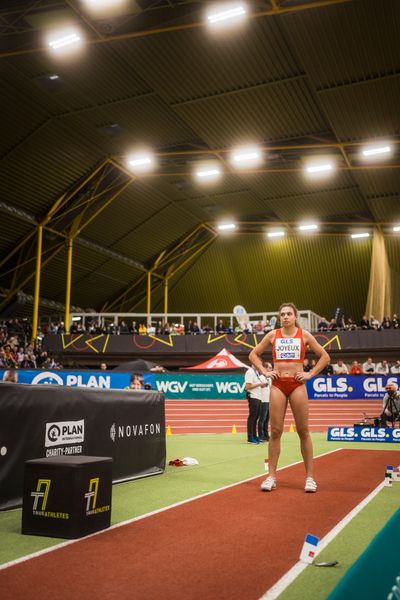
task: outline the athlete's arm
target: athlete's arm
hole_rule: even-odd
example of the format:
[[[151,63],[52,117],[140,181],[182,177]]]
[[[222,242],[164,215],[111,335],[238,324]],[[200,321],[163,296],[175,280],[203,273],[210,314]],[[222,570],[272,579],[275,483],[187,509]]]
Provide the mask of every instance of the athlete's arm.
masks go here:
[[[315,376],[319,373],[329,364],[330,360],[329,354],[325,350],[317,341],[312,334],[307,331],[303,331],[303,337],[304,343],[308,345],[310,348],[319,358],[315,366],[308,372],[300,372],[296,373],[295,378],[299,381],[304,381],[309,379]]]
[[[275,331],[271,331],[265,335],[259,344],[250,352],[249,357],[250,361],[258,371],[267,377],[275,378],[279,375],[274,371],[269,371],[263,366],[262,357],[263,353],[265,353],[266,349],[270,346],[275,335]]]

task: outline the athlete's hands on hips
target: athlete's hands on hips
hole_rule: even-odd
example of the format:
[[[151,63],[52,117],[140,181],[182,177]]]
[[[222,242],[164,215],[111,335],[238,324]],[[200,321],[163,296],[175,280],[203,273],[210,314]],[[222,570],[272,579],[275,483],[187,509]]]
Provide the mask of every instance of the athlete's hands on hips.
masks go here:
[[[266,378],[271,378],[274,380],[278,378],[279,378],[279,373],[274,370],[270,371],[266,371],[262,373]]]
[[[295,376],[296,381],[300,382],[304,382],[312,378],[312,375],[308,372],[300,371],[296,373],[295,374],[294,378]]]

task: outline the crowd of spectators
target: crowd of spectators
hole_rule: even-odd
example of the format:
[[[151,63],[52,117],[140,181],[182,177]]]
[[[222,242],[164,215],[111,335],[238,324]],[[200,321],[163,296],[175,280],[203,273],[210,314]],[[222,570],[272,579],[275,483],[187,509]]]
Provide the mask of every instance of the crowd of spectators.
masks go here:
[[[372,315],[368,319],[367,315],[364,315],[358,324],[351,318],[344,319],[344,317],[334,318],[329,321],[324,317],[322,317],[317,326],[317,330],[322,332],[327,331],[343,331],[366,330],[375,330],[377,331],[391,329],[400,329],[400,320],[396,314],[393,314],[393,317],[385,316],[381,322]]]
[[[400,360],[396,360],[391,366],[386,359],[383,359],[379,362],[375,363],[371,357],[368,357],[366,361],[362,363],[356,360],[352,361],[351,364],[347,364],[341,359],[329,364],[324,370],[322,374],[330,376],[333,375],[384,375],[382,376],[396,375],[400,375]],[[315,364],[315,359],[310,360],[306,358],[304,361],[303,367],[304,371],[310,371]]]
[[[21,321],[17,318],[4,321],[0,325],[0,368],[4,368],[9,372],[6,378],[15,378],[14,370],[22,368],[33,369],[59,369],[63,367],[58,363],[44,351],[37,347],[35,349],[31,342],[32,334],[32,329],[30,324],[27,320]]]
[[[176,323],[159,321],[150,323],[133,321],[129,322],[121,319],[117,324],[112,322],[102,325],[95,321],[90,322],[88,318],[85,327],[81,321],[74,321],[70,328],[70,333],[76,334],[83,333],[121,335],[127,334],[134,335],[194,335],[214,333],[219,334],[236,334],[245,333],[263,335],[275,328],[275,323],[267,319],[263,321],[253,321],[242,326],[237,323],[226,323],[223,319],[219,319],[216,325],[207,323],[201,325],[195,320],[189,320],[184,323]],[[371,330],[400,329],[400,320],[395,313],[392,318],[386,317],[380,322],[372,314],[368,319],[365,314],[358,324],[351,318],[340,317],[328,320],[324,317],[318,322],[317,331],[322,332],[340,331]],[[41,332],[44,334],[49,333],[62,334],[66,333],[65,323],[61,321],[57,323],[52,322],[42,326]]]

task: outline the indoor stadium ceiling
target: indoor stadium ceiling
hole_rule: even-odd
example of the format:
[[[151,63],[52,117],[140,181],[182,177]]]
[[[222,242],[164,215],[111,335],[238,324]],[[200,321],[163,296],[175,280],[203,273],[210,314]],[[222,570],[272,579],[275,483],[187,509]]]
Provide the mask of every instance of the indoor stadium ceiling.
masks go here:
[[[321,314],[339,303],[358,319],[366,303],[372,240],[351,241],[349,233],[378,230],[384,234],[391,266],[399,270],[399,239],[392,227],[400,222],[400,2],[396,0],[269,0],[246,3],[248,17],[231,28],[210,28],[204,20],[211,5],[204,0],[127,0],[97,13],[83,0],[0,0],[0,61],[2,129],[0,139],[0,212],[3,234],[0,243],[1,314],[16,308],[15,298],[30,307],[34,291],[38,225],[43,227],[40,292],[44,314],[65,304],[69,238],[72,261],[72,306],[114,311],[146,311],[147,270],[154,272],[152,310],[163,310],[163,277],[171,273],[169,311],[228,312],[235,303],[245,304],[249,311],[272,310],[287,297]],[[67,55],[49,48],[48,41],[61,28],[78,28],[82,48]],[[229,159],[233,147],[255,144],[262,150],[262,162],[254,167],[237,169]],[[126,162],[129,155],[144,148],[154,152],[154,171],[136,175]],[[324,178],[304,177],[304,167],[316,159],[331,163],[335,169]],[[392,154],[364,160],[361,152],[364,145],[390,144]],[[219,179],[207,182],[194,177],[194,171],[203,166],[221,171]],[[310,220],[320,223],[312,238],[299,235],[298,224]],[[228,238],[217,231],[218,222],[234,220],[238,227]],[[281,228],[287,233],[285,240],[269,241],[265,232]],[[229,9],[227,2],[221,2],[217,10]]]

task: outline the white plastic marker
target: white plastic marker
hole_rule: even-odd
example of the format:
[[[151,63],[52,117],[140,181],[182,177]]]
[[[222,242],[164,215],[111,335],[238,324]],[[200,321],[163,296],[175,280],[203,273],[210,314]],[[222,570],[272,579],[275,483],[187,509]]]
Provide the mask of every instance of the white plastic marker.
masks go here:
[[[386,467],[385,480],[385,486],[388,487],[392,487],[393,480],[392,477],[394,469],[394,467],[392,466],[388,466]]]
[[[307,534],[301,551],[300,558],[301,561],[311,564],[316,556],[317,547],[319,540],[319,538],[311,534]]]

